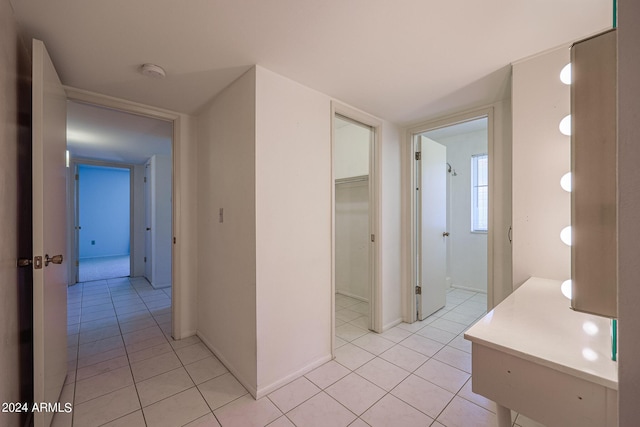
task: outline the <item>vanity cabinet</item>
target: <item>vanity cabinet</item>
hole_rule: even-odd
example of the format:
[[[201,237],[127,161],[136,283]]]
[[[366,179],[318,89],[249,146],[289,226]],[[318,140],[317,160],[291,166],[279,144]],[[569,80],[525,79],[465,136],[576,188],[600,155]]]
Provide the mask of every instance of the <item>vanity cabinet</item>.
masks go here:
[[[561,294],[560,281],[532,277],[468,330],[463,337],[472,342],[472,391],[496,402],[499,427],[511,426],[511,409],[550,427],[617,427],[618,380],[617,363],[611,360],[610,349],[609,320],[603,317],[577,312],[569,308],[569,301]]]

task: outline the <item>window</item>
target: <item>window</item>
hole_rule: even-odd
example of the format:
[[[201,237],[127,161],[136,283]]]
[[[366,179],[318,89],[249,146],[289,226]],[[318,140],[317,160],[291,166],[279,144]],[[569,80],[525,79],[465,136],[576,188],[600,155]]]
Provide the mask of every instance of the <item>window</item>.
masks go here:
[[[488,228],[488,154],[477,154],[472,156],[471,161],[472,181],[471,185],[472,201],[471,216],[471,232],[487,232]]]

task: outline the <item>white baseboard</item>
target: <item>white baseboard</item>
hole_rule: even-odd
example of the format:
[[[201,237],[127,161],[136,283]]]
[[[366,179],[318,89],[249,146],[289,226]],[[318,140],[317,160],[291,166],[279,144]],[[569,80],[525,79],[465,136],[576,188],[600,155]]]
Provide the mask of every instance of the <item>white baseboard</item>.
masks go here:
[[[459,289],[464,290],[481,293],[486,294],[487,294],[487,290],[481,290],[476,288],[453,284],[451,287],[453,289]]]
[[[290,374],[283,378],[272,383],[267,386],[258,388],[257,392],[256,399],[259,399],[265,396],[279,388],[301,377],[307,373],[329,361],[333,358],[330,354],[318,359],[295,372]]]
[[[256,400],[257,398],[257,392],[256,385],[250,383],[247,379],[243,377],[231,362],[223,356],[217,348],[205,337],[199,332],[195,333],[202,341],[214,354],[220,361],[231,373],[249,392]]]
[[[197,331],[195,330],[189,330],[187,331],[181,332],[180,338],[174,338],[176,341],[187,338],[197,335]]]
[[[402,318],[399,318],[385,325],[383,325],[383,332],[384,332],[394,327],[403,322]]]
[[[336,294],[338,294],[353,298],[364,302],[369,302],[369,300],[365,298],[359,296],[345,291],[336,290]]]
[[[214,354],[220,361],[249,392],[256,400],[261,398],[281,387],[301,377],[307,373],[333,359],[331,355],[326,355],[316,360],[295,372],[290,374],[283,378],[272,383],[267,386],[258,388],[241,375],[229,360],[225,358],[215,346],[205,337],[200,332],[195,333],[202,341]]]
[[[151,283],[151,286],[155,289],[161,289],[166,288],[171,286],[171,285],[170,281],[169,283],[160,284],[158,285]]]

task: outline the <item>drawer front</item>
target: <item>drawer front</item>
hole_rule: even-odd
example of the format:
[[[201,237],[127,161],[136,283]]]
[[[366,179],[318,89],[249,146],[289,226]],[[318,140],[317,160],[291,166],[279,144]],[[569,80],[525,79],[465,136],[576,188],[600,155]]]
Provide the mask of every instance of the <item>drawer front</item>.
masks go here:
[[[549,427],[591,427],[615,426],[617,417],[617,392],[602,386],[502,352],[474,343],[472,347],[472,385],[473,391],[490,399],[501,405],[523,414]]]

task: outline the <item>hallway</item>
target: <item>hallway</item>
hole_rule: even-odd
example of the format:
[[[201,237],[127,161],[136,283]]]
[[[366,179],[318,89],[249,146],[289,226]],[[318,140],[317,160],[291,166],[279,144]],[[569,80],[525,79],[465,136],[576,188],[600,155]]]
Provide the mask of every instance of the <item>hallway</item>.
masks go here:
[[[448,291],[446,307],[425,321],[399,325],[378,336],[358,327],[358,311],[349,312],[350,300],[341,297],[337,307],[342,316],[352,317],[349,328],[342,328],[337,339],[336,358],[256,402],[196,336],[176,342],[170,338],[171,317],[171,289],[155,290],[142,278],[120,278],[78,284],[68,289],[69,318],[68,327],[69,371],[61,402],[73,402],[73,412],[56,414],[53,425],[57,427],[114,426],[132,427],[157,426],[348,426],[495,426],[494,404],[471,392],[470,375],[471,368],[470,343],[462,338],[462,332],[484,312],[485,295],[461,290]],[[527,427],[537,425],[520,416],[517,426]]]

